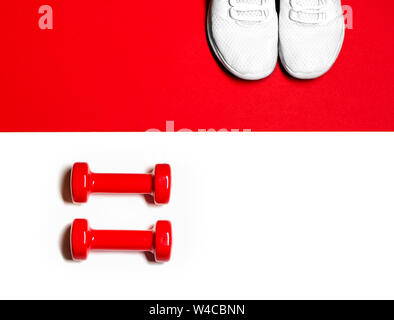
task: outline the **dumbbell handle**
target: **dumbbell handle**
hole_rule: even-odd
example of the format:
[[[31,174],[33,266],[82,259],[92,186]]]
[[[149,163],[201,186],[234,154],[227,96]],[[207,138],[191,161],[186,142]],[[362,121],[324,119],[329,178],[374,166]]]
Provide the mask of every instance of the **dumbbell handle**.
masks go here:
[[[95,230],[91,229],[88,236],[91,243],[90,247],[94,250],[115,250],[150,251],[153,249],[154,235],[153,231],[147,230],[143,231],[105,230]]]
[[[91,173],[90,180],[91,192],[96,193],[124,193],[147,194],[151,194],[153,191],[153,178],[152,174],[117,174],[95,173]]]

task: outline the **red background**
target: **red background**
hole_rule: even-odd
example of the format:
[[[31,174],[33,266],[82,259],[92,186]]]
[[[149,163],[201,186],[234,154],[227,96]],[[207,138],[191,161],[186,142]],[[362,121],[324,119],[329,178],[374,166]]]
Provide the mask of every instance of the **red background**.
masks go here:
[[[343,5],[351,5],[354,12],[354,30],[347,30],[344,46],[338,60],[330,72],[323,77],[312,81],[299,81],[286,76],[278,66],[272,76],[262,81],[250,82],[239,80],[225,73],[215,61],[207,43],[205,29],[207,0],[170,1],[88,0],[46,1],[24,0],[2,0],[0,6],[0,68],[0,131],[144,131],[150,128],[165,129],[166,121],[175,121],[175,131],[181,128],[198,129],[243,129],[279,131],[394,131],[393,41],[394,29],[393,17],[394,1],[389,0],[377,1],[343,0]],[[46,3],[52,6],[54,15],[54,30],[40,30],[38,8]]]

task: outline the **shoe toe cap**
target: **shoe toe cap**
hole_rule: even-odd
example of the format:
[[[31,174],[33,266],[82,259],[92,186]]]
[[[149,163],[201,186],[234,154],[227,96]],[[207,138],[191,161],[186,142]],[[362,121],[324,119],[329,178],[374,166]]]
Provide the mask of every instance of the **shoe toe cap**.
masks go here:
[[[290,74],[298,78],[302,78],[306,79],[319,77],[328,71],[336,60],[342,45],[344,34],[343,20],[338,20],[330,25],[313,28],[304,26],[293,26],[292,31],[285,29],[281,30],[280,39],[280,55],[283,65]]]
[[[277,24],[273,23],[272,26],[260,26],[244,27],[219,19],[215,19],[211,31],[211,43],[216,54],[221,61],[229,71],[238,77],[251,80],[260,79],[265,77],[272,73],[277,61],[278,51],[278,37]]]

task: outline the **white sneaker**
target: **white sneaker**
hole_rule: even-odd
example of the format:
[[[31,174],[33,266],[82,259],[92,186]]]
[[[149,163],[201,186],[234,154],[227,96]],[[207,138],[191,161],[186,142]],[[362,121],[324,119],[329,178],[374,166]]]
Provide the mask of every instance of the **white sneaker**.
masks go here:
[[[337,59],[343,43],[345,30],[344,19],[340,0],[280,0],[279,37],[279,53],[283,66],[289,74],[297,78],[304,79],[312,79],[321,76],[329,70]]]
[[[207,30],[208,36],[211,46],[218,58],[230,72],[240,78],[248,80],[255,80],[264,78],[271,74],[275,68],[278,57],[278,20],[275,3],[275,0],[212,0],[210,4],[207,20]]]

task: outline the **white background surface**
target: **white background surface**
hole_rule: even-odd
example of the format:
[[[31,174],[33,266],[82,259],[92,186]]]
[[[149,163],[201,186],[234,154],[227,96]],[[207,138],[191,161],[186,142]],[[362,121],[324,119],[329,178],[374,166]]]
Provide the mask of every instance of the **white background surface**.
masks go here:
[[[172,133],[29,133],[25,134],[0,134],[0,253],[0,298],[96,298],[161,299],[216,298],[224,299],[265,298],[394,298],[394,133],[224,133],[218,134]],[[86,261],[78,263],[69,260],[67,228],[74,218],[87,218],[93,228],[146,229],[158,219],[170,219],[173,225],[174,241],[172,260],[165,264],[150,263],[142,253],[91,253]],[[170,205],[157,208],[149,204],[143,196],[92,196],[86,205],[74,205],[69,202],[68,179],[67,172],[75,161],[87,161],[95,172],[148,172],[156,162],[169,162],[173,170],[173,189]]]

